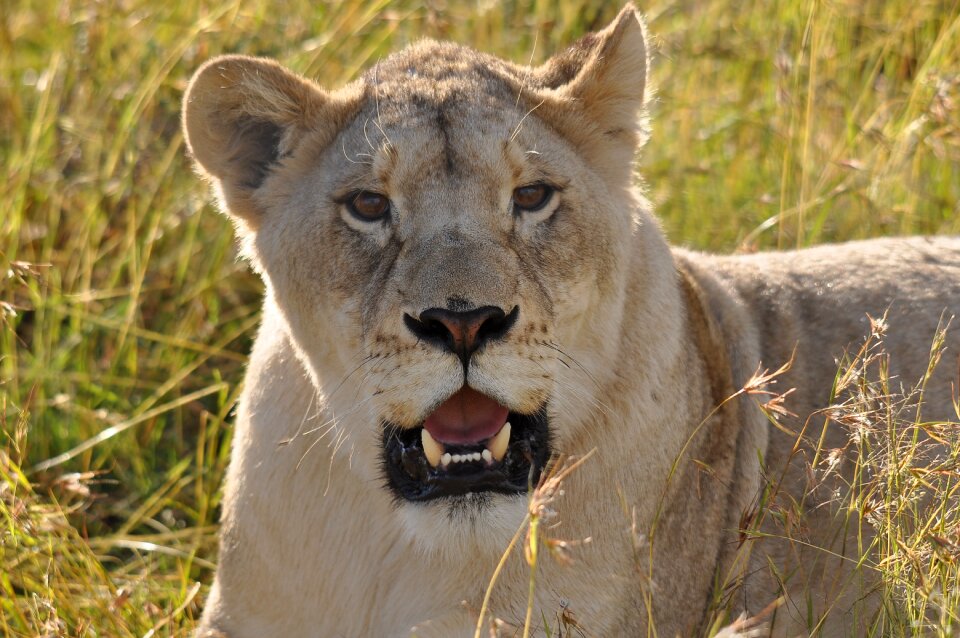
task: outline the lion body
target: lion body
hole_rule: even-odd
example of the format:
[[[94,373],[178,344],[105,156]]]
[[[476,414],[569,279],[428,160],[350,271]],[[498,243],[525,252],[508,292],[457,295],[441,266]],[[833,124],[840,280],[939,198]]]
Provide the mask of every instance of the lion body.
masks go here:
[[[783,605],[772,626],[775,633],[795,631],[809,621],[803,596],[811,596],[816,614],[838,601],[837,591],[820,585],[838,566],[790,543],[750,541],[752,552],[739,552],[738,532],[773,468],[784,468],[793,498],[805,496],[805,467],[794,452],[795,440],[773,425],[746,393],[726,402],[759,368],[793,364],[777,381],[795,418],[782,426],[795,429],[829,401],[839,356],[871,330],[868,316],[887,316],[892,374],[908,383],[923,376],[940,318],[960,311],[960,238],[877,240],[791,252],[722,257],[669,249],[645,199],[630,186],[631,158],[645,134],[646,37],[639,17],[628,8],[614,24],[538,69],[522,69],[463,48],[426,42],[389,59],[356,84],[331,94],[267,61],[238,57],[217,59],[198,72],[186,99],[185,126],[192,153],[217,188],[224,209],[235,217],[246,255],[267,282],[262,322],[247,372],[224,495],[220,561],[201,630],[230,636],[472,636],[491,575],[528,509],[525,496],[471,494],[442,502],[405,503],[383,485],[380,423],[410,428],[465,382],[518,412],[548,405],[553,451],[566,455],[595,454],[567,478],[556,502],[558,539],[592,539],[573,550],[573,565],[540,559],[534,608],[557,625],[561,613],[573,614],[589,636],[643,636],[653,619],[658,635],[690,635],[702,627],[719,577],[741,583],[732,608],[757,613],[782,593],[767,564],[804,573],[805,592]],[[468,367],[404,331],[402,316],[429,307],[461,304],[520,307],[518,324],[501,340],[477,352]],[[489,610],[508,629],[523,624],[531,571],[516,551],[493,586]],[[538,179],[557,183],[554,207],[545,213],[503,214],[512,188]],[[342,186],[390,192],[391,217],[373,222],[343,211]],[[955,366],[942,365],[926,388],[928,418],[949,418]],[[830,548],[838,539],[817,537],[818,519],[834,516],[817,493],[809,500],[810,544]],[[831,636],[858,621],[833,613],[822,628]],[[838,448],[842,432],[828,428],[825,441]],[[952,332],[946,352],[958,352],[960,339]]]

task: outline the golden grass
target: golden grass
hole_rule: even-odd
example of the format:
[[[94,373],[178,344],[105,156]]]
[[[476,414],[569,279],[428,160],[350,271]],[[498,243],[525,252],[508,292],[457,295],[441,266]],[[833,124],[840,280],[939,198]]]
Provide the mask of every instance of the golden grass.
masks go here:
[[[581,0],[458,3],[399,1],[285,3],[282,10],[262,0],[180,3],[7,0],[0,12],[0,153],[5,171],[0,190],[0,634],[13,636],[186,635],[193,625],[215,555],[215,522],[229,442],[228,420],[257,318],[260,284],[236,261],[228,222],[215,214],[185,160],[178,120],[179,101],[189,73],[210,56],[227,51],[271,55],[330,86],[342,83],[379,58],[420,36],[454,39],[517,60],[540,61],[577,36],[610,20],[618,6]],[[641,156],[640,170],[672,241],[728,252],[899,233],[960,232],[960,4],[955,0],[794,0],[767,4],[722,0],[657,0],[642,4],[657,40],[654,75],[659,88],[652,140]],[[941,609],[940,634],[956,627],[954,599],[949,598],[954,538],[949,528],[901,525],[892,517],[881,533],[884,573],[892,573],[889,599],[927,621]],[[923,478],[940,489],[954,496],[956,477],[948,472]],[[908,476],[884,493],[899,499]],[[911,627],[906,620],[889,625],[894,635]],[[863,458],[880,459],[874,447]]]

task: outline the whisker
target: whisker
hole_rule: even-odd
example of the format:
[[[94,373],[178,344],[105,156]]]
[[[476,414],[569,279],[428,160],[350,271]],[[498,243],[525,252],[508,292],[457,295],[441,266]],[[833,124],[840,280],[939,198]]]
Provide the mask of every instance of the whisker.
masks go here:
[[[346,430],[341,429],[336,439],[332,445],[331,458],[333,458],[338,452],[344,443],[347,439],[347,435]]]
[[[298,472],[304,460],[307,456],[326,436],[333,428],[333,427],[338,424],[334,423],[330,430],[329,430],[322,435],[313,440],[307,448],[303,453],[295,466],[295,470]]]
[[[571,395],[581,403],[588,403],[606,417],[610,418],[613,414],[613,409],[601,401],[595,396],[585,392],[581,389],[563,379],[556,379],[559,389]]]
[[[339,444],[337,444],[331,452],[329,458],[328,468],[327,475],[327,483],[324,489],[323,493],[324,497],[329,491],[330,487],[332,484],[332,480],[334,460],[336,453],[337,449],[339,449]],[[342,438],[343,434],[341,431],[341,435],[338,435],[338,441]]]
[[[374,68],[374,78],[375,100],[375,104],[377,116],[374,122],[380,132],[387,141],[388,145],[393,146],[392,142],[382,127],[382,121],[380,109],[379,94],[379,70],[380,62],[379,59]]]
[[[328,394],[327,397],[328,401],[338,392],[349,379],[354,374],[366,365],[376,359],[372,354],[367,354],[361,362],[337,384],[333,391]]]
[[[601,385],[591,372],[585,367],[575,358],[560,348],[558,344],[551,342],[546,342],[543,344],[567,358],[577,366],[580,370],[584,372],[588,377],[599,389]]]
[[[519,134],[521,129],[522,125],[527,117],[544,104],[545,100],[541,100],[539,103],[527,111],[518,123],[510,138],[509,137],[510,141],[514,141]]]
[[[534,35],[534,40],[527,68],[532,67],[535,54],[537,47],[539,35],[539,30],[537,30]],[[515,107],[520,105],[519,104],[528,75],[529,77],[529,71],[523,75],[516,100]]]
[[[342,153],[346,160],[354,164],[368,165],[372,165],[374,162],[361,161],[355,160],[350,158],[346,151],[344,142],[342,142]],[[360,156],[358,153],[358,157]]]
[[[352,415],[379,396],[398,390],[398,387],[386,390],[380,390],[354,405],[345,412],[338,416],[336,414],[323,423],[301,434],[305,436],[315,433],[328,427],[338,425],[341,420]]]
[[[314,391],[309,402],[296,432],[286,439],[281,439],[277,444],[279,448],[287,445],[303,433],[302,431],[307,421],[314,417],[308,417],[312,408],[318,397],[318,393]]]
[[[377,151],[373,144],[369,137],[367,130],[367,126],[370,121],[369,118],[364,121],[363,129],[363,135],[368,146],[372,151]]]

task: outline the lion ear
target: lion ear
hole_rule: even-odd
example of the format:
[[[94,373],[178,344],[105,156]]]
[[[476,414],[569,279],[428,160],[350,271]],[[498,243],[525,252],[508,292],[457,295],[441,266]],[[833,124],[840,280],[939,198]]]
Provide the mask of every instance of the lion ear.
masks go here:
[[[647,118],[649,51],[647,32],[643,17],[632,4],[628,4],[611,24],[601,31],[587,35],[567,49],[554,56],[536,71],[542,86],[550,91],[542,98],[547,113],[557,119],[562,131],[596,162],[606,165],[617,173],[630,173],[635,152],[648,136]]]
[[[215,58],[203,65],[193,76],[183,100],[183,126],[189,150],[199,168],[211,178],[218,189],[225,210],[242,219],[255,230],[263,214],[255,195],[277,162],[294,151],[305,136],[326,133],[331,141],[344,123],[350,107],[345,101],[325,92],[314,83],[291,72],[273,60],[234,55]]]

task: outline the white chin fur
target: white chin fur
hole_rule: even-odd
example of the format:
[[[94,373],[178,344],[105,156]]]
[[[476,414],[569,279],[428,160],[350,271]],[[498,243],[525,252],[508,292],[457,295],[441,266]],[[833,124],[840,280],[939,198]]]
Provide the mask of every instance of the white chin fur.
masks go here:
[[[444,560],[462,561],[464,556],[473,553],[481,555],[499,556],[505,551],[512,537],[523,521],[527,507],[527,497],[523,495],[509,495],[490,493],[466,495],[455,500],[448,498],[422,503],[403,502],[399,507],[404,533],[413,541],[419,551],[429,554],[442,553]]]

